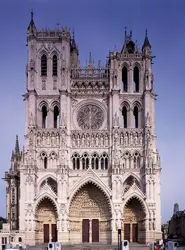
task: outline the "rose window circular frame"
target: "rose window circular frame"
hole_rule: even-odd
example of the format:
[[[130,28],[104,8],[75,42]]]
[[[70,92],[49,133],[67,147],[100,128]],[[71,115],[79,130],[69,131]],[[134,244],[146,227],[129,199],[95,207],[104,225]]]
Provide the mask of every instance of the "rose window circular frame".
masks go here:
[[[84,130],[98,130],[102,125],[104,121],[104,113],[102,109],[98,106],[94,104],[89,104],[82,106],[79,110],[77,114],[77,122],[79,127]]]

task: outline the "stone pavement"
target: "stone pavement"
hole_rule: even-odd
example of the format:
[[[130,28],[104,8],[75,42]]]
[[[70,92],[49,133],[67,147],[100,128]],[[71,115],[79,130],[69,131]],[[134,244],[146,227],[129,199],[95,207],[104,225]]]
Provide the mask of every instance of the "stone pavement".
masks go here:
[[[66,245],[63,245],[61,250],[117,250],[117,246],[115,245],[110,245],[106,244],[106,245],[98,243],[93,243],[89,244],[83,243],[85,244]],[[129,248],[131,250],[148,250],[151,248],[145,245],[138,244],[132,243]],[[41,245],[27,247],[27,250],[45,250],[47,247],[46,243]]]

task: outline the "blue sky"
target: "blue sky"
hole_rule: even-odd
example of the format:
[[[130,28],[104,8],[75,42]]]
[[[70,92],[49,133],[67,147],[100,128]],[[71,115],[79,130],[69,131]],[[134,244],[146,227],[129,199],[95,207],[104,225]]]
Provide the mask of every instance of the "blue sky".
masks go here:
[[[183,157],[185,152],[185,134],[184,130],[185,126],[185,117],[184,113],[185,103],[184,95],[185,91],[185,12],[185,0],[154,0],[135,0],[131,1],[117,0],[65,0],[0,0],[0,32],[1,36],[0,41],[0,111],[1,123],[0,136],[1,140],[0,147],[1,163],[0,172],[0,176],[4,177],[4,171],[9,169],[10,163],[11,152],[14,147],[15,141],[15,135],[19,134],[21,148],[23,144],[24,132],[24,103],[21,95],[25,93],[25,71],[27,55],[26,38],[26,30],[30,20],[30,11],[33,7],[35,14],[34,18],[37,29],[48,28],[52,29],[56,28],[58,22],[62,26],[67,26],[75,30],[75,35],[79,48],[81,64],[86,64],[84,63],[91,51],[96,63],[100,58],[104,63],[109,50],[113,50],[116,44],[117,50],[121,50],[124,40],[124,27],[126,26],[133,31],[133,39],[138,41],[141,48],[144,39],[145,29],[148,28],[148,34],[153,53],[156,57],[153,67],[155,79],[154,85],[155,91],[158,95],[156,105],[156,133],[158,138],[157,143],[161,156],[161,165],[162,169],[161,180],[162,219],[163,223],[171,217],[174,203],[179,203],[181,209],[185,209],[185,201],[183,184],[185,179],[185,162]],[[0,180],[0,192],[1,198],[0,215],[5,216],[5,184],[3,180]]]

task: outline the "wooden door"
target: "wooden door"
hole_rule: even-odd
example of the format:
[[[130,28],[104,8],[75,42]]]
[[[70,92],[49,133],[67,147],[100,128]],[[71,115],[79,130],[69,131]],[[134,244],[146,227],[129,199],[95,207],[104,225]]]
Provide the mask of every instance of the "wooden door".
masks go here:
[[[128,240],[130,243],[130,224],[124,224],[124,240]]]
[[[99,242],[99,220],[97,219],[93,219],[92,222],[92,242]]]
[[[82,224],[82,242],[89,242],[89,219],[83,219]]]
[[[132,227],[132,242],[138,242],[138,224],[136,223],[137,224],[133,224]]]
[[[44,243],[48,243],[49,241],[49,224],[44,224]]]
[[[52,232],[51,233],[52,237],[51,241],[53,242],[57,242],[57,228],[56,224],[52,224]]]

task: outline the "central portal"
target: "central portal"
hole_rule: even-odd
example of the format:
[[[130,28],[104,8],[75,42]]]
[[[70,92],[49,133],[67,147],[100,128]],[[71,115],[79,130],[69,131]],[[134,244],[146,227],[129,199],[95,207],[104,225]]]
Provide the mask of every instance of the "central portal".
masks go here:
[[[91,236],[92,242],[99,242],[99,220],[97,219],[93,219],[91,220],[87,219],[83,219],[82,224],[82,242],[89,242],[90,240],[90,234]]]
[[[80,189],[74,196],[71,202],[69,211],[70,243],[90,242],[94,242],[111,243],[111,217],[110,206],[103,192],[92,183],[88,183]]]

